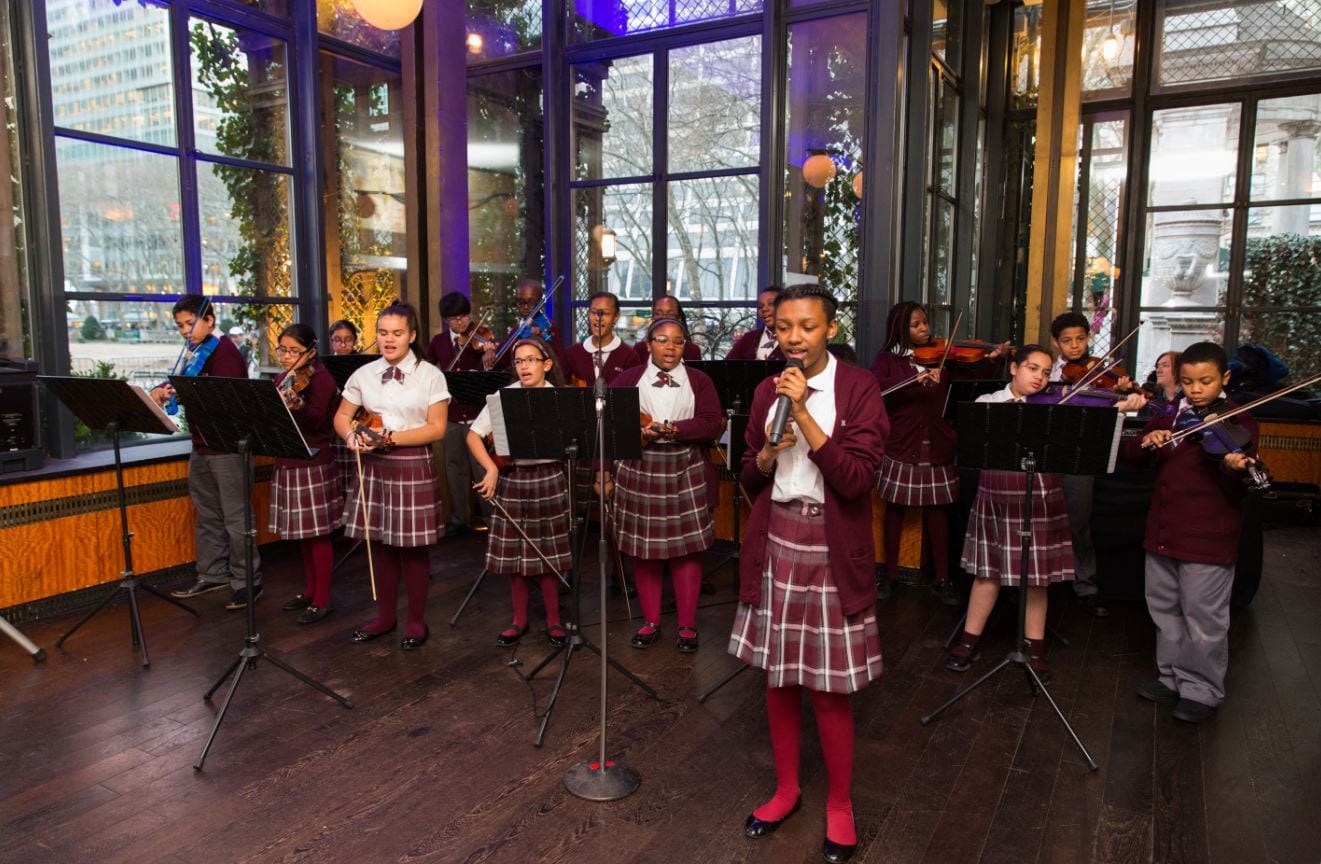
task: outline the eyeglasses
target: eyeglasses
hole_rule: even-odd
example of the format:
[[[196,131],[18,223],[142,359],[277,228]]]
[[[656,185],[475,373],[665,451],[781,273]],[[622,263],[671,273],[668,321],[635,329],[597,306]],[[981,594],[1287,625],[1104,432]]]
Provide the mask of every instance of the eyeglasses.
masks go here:
[[[356,341],[355,337],[349,336],[344,337],[332,337],[330,341],[334,344],[341,345],[350,345],[355,343]]]
[[[686,345],[687,340],[681,337],[671,337],[662,335],[652,337],[651,341],[656,344],[663,346],[673,345],[681,348]]]
[[[300,355],[306,352],[307,349],[301,348],[291,348],[280,346],[275,349],[275,353],[282,356],[293,355]]]
[[[545,362],[549,358],[529,357],[525,357],[521,358],[515,358],[513,361],[514,366],[516,367]]]

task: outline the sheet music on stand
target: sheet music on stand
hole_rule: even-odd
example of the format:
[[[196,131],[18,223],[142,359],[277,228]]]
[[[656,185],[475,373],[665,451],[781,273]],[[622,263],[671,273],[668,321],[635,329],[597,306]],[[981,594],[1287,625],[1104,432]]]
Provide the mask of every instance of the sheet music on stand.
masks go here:
[[[1123,429],[1124,415],[1112,408],[1053,404],[964,402],[958,405],[958,464],[997,470],[1022,471],[1022,460],[1030,450],[1036,459],[1036,472],[1080,475],[1112,473],[1117,462]]]
[[[444,372],[447,387],[455,404],[478,406],[487,404],[487,397],[511,383],[510,373],[506,370],[455,370]]]
[[[320,355],[317,360],[324,366],[334,379],[339,390],[343,390],[352,374],[362,367],[380,358],[380,354],[350,354],[348,355]]]
[[[506,421],[507,455],[522,459],[564,459],[567,445],[576,441],[579,460],[595,459],[596,445],[594,393],[586,388],[507,388],[500,389],[501,417]],[[611,388],[605,411],[605,459],[641,459],[640,419],[639,396],[636,388]]]
[[[505,424],[503,405],[497,392],[485,396],[485,401],[492,429],[492,434],[494,445],[495,455],[508,457],[510,453],[508,437]]]
[[[64,376],[38,376],[39,380],[49,389],[88,427],[95,430],[104,429],[114,422],[118,422],[120,431],[147,434],[179,434],[182,430],[151,397],[148,392],[139,386],[119,379],[105,379]]]
[[[170,376],[170,380],[186,410],[190,411],[190,421],[208,448],[227,453],[239,453],[239,441],[247,437],[252,454],[282,458],[309,459],[317,452],[309,447],[290,410],[281,397],[273,380],[263,379]],[[199,397],[198,391],[205,389],[205,398]]]
[[[723,409],[733,409],[738,413],[746,413],[750,411],[755,390],[766,378],[779,373],[786,366],[783,360],[712,360],[708,361],[685,361],[685,365],[702,372],[710,377],[720,398]]]

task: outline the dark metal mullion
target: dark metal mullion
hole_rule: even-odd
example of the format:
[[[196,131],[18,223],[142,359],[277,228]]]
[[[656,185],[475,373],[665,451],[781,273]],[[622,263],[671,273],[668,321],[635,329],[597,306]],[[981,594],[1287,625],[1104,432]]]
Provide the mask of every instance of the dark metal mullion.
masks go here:
[[[152,142],[138,141],[60,126],[52,126],[52,134],[64,138],[81,140],[83,141],[162,155],[174,158],[179,155],[178,144],[172,145],[163,145]]]
[[[1240,326],[1243,279],[1243,270],[1246,258],[1246,241],[1249,204],[1251,197],[1252,166],[1258,99],[1250,97],[1239,104],[1240,112],[1238,149],[1236,163],[1237,169],[1232,216],[1231,243],[1225,301],[1224,344],[1227,351],[1237,344]]]
[[[1259,209],[1265,207],[1309,206],[1321,205],[1321,198],[1269,199],[1254,199],[1250,198],[1243,204],[1251,209]],[[1225,202],[1221,203],[1183,206],[1177,205],[1166,205],[1147,208],[1147,212],[1178,212],[1204,210],[1225,209],[1235,205]]]
[[[235,28],[239,28],[277,37],[286,41],[291,39],[295,30],[295,24],[288,18],[278,17],[258,12],[249,6],[231,5],[213,0],[174,0],[173,5],[184,7],[189,17],[198,16],[212,22]],[[296,8],[302,0],[292,0],[291,5]]]
[[[188,294],[173,292],[168,293],[152,294],[125,292],[70,291],[63,294],[64,299],[75,301],[114,302],[173,303]],[[212,302],[219,304],[230,303],[267,305],[294,305],[294,298],[283,296],[251,295],[211,295]]]
[[[776,285],[782,282],[783,217],[784,202],[780,187],[785,159],[785,133],[782,122],[787,64],[787,29],[783,10],[788,0],[768,0],[762,17],[761,42],[760,166],[758,182],[759,195],[758,258],[758,286]]]
[[[667,294],[668,182],[666,172],[668,168],[668,65],[669,49],[663,48],[653,53],[653,145],[652,150],[654,181],[652,188],[652,294],[653,300]]]
[[[293,62],[287,64],[291,149],[295,157],[294,189],[291,196],[294,223],[295,287],[299,322],[311,324],[318,333],[328,322],[329,299],[324,286],[328,286],[324,241],[324,217],[321,190],[323,171],[321,137],[323,133],[318,92],[320,57],[316,13],[313,4],[294,0],[293,40],[287,49],[293,51]]]
[[[676,182],[684,181],[756,175],[760,172],[760,167],[750,167],[748,168],[733,168],[676,172],[666,172],[665,175],[668,180]]]
[[[949,277],[949,302],[953,308],[967,308],[971,297],[971,274],[973,257],[976,193],[977,150],[980,112],[981,47],[983,39],[984,7],[979,4],[967,4],[961,44],[963,52],[961,66],[964,75],[958,81],[960,105],[956,145],[956,165],[954,177],[955,203],[955,217],[952,226],[952,244]],[[975,322],[968,320],[965,325],[970,332]]]
[[[1123,252],[1123,265],[1120,269],[1120,283],[1114,293],[1120,309],[1116,321],[1122,332],[1128,332],[1139,323],[1141,308],[1141,269],[1146,237],[1145,227],[1150,167],[1149,161],[1151,141],[1152,116],[1149,100],[1154,49],[1156,45],[1156,3],[1137,3],[1134,36],[1135,44],[1132,86],[1133,99],[1129,125],[1126,182],[1127,193],[1121,223],[1128,231]],[[1124,348],[1123,357],[1131,369],[1137,354],[1137,340],[1133,340]]]
[[[853,13],[869,11],[872,4],[855,0],[842,0],[842,2],[825,2],[791,8],[786,11],[784,17],[787,24],[792,24],[827,17],[834,17]],[[899,17],[888,20],[891,24],[902,21],[903,11],[901,7],[896,13]]]
[[[340,57],[376,67],[398,74],[402,74],[402,65],[399,59],[367,50],[353,44],[324,33],[317,32],[316,50],[326,50]],[[307,0],[294,0],[294,2],[307,2]]]
[[[196,161],[281,174],[289,176],[294,176],[298,173],[294,167],[207,152],[194,149],[191,154]]]
[[[630,185],[642,185],[652,183],[655,179],[655,174],[635,175],[617,178],[605,178],[571,181],[566,184],[568,189],[586,189]]]
[[[541,52],[539,51],[505,56],[467,64],[465,77],[474,78],[506,72],[519,71],[529,69],[540,69],[543,65]]]
[[[932,0],[913,0],[911,11],[908,57],[908,77],[904,151],[906,161],[903,174],[902,195],[899,206],[904,227],[899,260],[902,270],[898,296],[904,299],[922,300],[922,277],[925,266],[922,248],[924,228],[922,217],[930,156],[927,146],[928,124],[927,120],[932,74],[931,54]]]
[[[1090,170],[1092,155],[1092,144],[1096,119],[1093,115],[1085,114],[1082,118],[1082,131],[1083,143],[1079,153],[1075,221],[1075,255],[1074,260],[1071,310],[1078,311],[1082,310],[1083,296],[1083,277],[1086,270],[1087,243],[1090,185]]]
[[[690,25],[646,33],[613,37],[564,47],[560,55],[569,64],[602,61],[651,53],[662,50],[725,40],[758,33],[761,25],[760,15],[755,12],[737,18],[695,23]],[[546,5],[558,5],[548,1]]]
[[[1000,3],[990,7],[987,62],[986,146],[983,155],[983,165],[981,237],[972,239],[980,244],[978,286],[979,299],[976,320],[972,326],[974,335],[991,334],[995,315],[995,289],[1001,233],[1005,223],[1003,208],[1004,199],[1006,106],[1008,99],[1008,71],[1012,18],[1012,9],[1008,4]],[[993,334],[997,339],[1003,334]]]
[[[191,65],[189,34],[189,8],[187,4],[177,4],[168,9],[170,41],[172,54],[174,92],[180,204],[180,226],[183,233],[184,293],[202,293],[203,269],[201,250],[200,200],[195,153],[194,120],[192,110]]]

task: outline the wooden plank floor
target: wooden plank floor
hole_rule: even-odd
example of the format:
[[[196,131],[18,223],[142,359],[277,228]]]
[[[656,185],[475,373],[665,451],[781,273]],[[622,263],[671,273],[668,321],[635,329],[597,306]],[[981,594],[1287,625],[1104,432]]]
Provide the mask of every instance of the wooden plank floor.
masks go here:
[[[629,649],[621,599],[612,598],[610,651],[663,694],[657,703],[611,673],[610,749],[644,777],[639,793],[610,805],[581,802],[562,787],[564,770],[596,752],[599,666],[591,653],[576,656],[543,749],[530,747],[558,662],[528,686],[509,663],[529,669],[546,651],[539,627],[513,652],[492,645],[508,614],[507,589],[489,578],[457,629],[445,625],[481,564],[480,540],[446,540],[432,552],[431,641],[414,655],[399,652],[397,638],[354,647],[347,634],[370,616],[364,559],[353,560],[336,581],[336,613],[316,627],[299,627],[278,606],[301,587],[295,549],[270,547],[259,619],[265,648],[353,699],[346,711],[267,663],[245,676],[203,773],[191,770],[216,711],[199,698],[242,648],[242,616],[222,611],[219,593],[199,599],[200,620],[150,597],[142,605],[154,666],[143,672],[129,644],[126,607],[111,606],[58,651],[52,642],[72,621],[48,621],[25,628],[51,655],[38,666],[6,640],[0,642],[0,862],[558,862],[819,861],[826,782],[809,710],[804,725],[804,810],[768,840],[752,844],[740,835],[744,815],[771,792],[774,781],[758,675],[745,673],[703,705],[694,697],[738,665],[723,649],[734,606],[728,570],[699,615],[704,647],[695,657],[673,651],[673,616],[665,616],[666,639],[645,653]],[[1053,648],[1054,696],[1102,767],[1092,774],[1043,699],[1030,698],[1020,674],[1005,672],[928,727],[918,720],[968,679],[945,671],[941,644],[957,617],[926,592],[900,587],[880,612],[887,674],[857,699],[856,809],[863,862],[1198,862],[1232,864],[1321,861],[1321,536],[1312,528],[1268,532],[1266,579],[1253,606],[1233,619],[1229,700],[1213,721],[1191,728],[1132,694],[1152,673],[1153,627],[1138,601],[1099,621],[1060,601],[1051,616],[1071,644]],[[988,669],[1008,648],[1012,619],[1005,606],[993,621],[979,668]]]

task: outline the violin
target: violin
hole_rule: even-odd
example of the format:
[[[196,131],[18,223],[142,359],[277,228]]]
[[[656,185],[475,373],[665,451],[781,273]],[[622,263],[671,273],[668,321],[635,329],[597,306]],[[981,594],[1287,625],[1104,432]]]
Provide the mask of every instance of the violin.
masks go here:
[[[1177,417],[1172,431],[1201,444],[1208,458],[1220,460],[1229,453],[1244,453],[1244,448],[1250,445],[1252,437],[1246,427],[1230,418],[1218,423],[1207,424],[1206,417],[1225,405],[1222,400],[1199,410],[1195,407]],[[1273,480],[1266,465],[1255,457],[1247,466],[1243,483],[1254,491],[1269,491]]]
[[[656,423],[651,415],[646,412],[640,412],[640,428],[642,432],[641,443],[644,448],[650,443],[666,443],[672,440],[673,432],[670,428],[670,422],[666,420],[660,424]],[[656,438],[648,439],[645,432],[649,430],[658,433]]]
[[[278,389],[282,399],[288,408],[292,411],[300,411],[305,405],[305,400],[301,394],[309,387],[313,373],[313,368],[304,366],[287,373],[281,381]]]
[[[1092,375],[1105,361],[1100,357],[1086,357],[1078,360],[1066,361],[1062,368],[1061,374],[1064,381],[1070,384],[1075,384],[1086,379],[1089,388],[1107,389],[1126,394],[1141,392],[1149,398],[1153,395],[1151,388],[1131,382],[1133,377],[1121,366],[1117,365],[1108,366],[1097,374]],[[1120,381],[1125,378],[1130,379],[1130,383],[1120,390],[1119,386]]]
[[[1030,404],[1059,404],[1067,398],[1066,404],[1087,407],[1113,407],[1119,402],[1126,398],[1128,394],[1121,394],[1112,389],[1105,389],[1085,387],[1081,389],[1059,382],[1051,382],[1041,391],[1026,397],[1024,401]]]
[[[450,371],[454,368],[464,351],[471,348],[479,352],[485,352],[494,351],[498,346],[492,330],[484,324],[493,311],[488,309],[477,323],[466,331],[464,340],[456,351],[455,355],[444,371]],[[484,362],[484,366],[491,367]]]
[[[505,455],[500,455],[496,453],[494,437],[493,432],[487,435],[485,439],[488,454],[498,471],[503,471],[513,465],[514,461],[512,457]]]
[[[984,360],[1000,346],[983,340],[955,340],[952,345],[946,340],[939,337],[934,337],[925,345],[912,349],[913,360],[920,366],[938,366],[941,361],[966,364],[975,364]]]
[[[183,368],[176,373],[185,377],[197,377],[218,345],[220,340],[215,334],[211,334],[197,346],[187,345],[182,357],[184,364]],[[172,388],[165,409],[167,414],[176,415],[179,409],[177,397]]]
[[[570,374],[567,384],[572,387],[583,388],[590,386],[586,380],[574,374]],[[648,425],[644,423],[643,425]]]
[[[384,452],[394,446],[391,434],[384,428],[382,416],[363,407],[359,407],[354,413],[351,425],[352,430],[373,442],[376,450]]]

